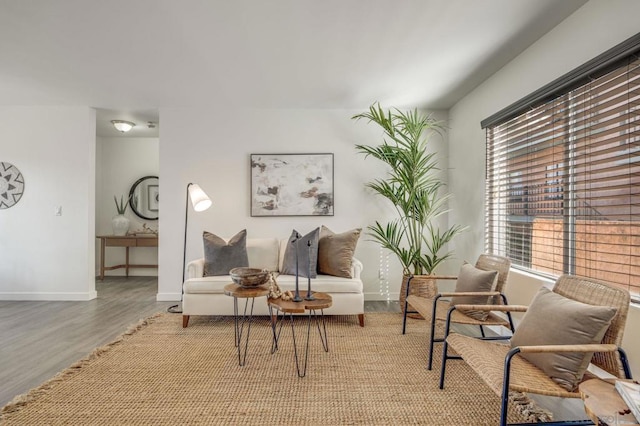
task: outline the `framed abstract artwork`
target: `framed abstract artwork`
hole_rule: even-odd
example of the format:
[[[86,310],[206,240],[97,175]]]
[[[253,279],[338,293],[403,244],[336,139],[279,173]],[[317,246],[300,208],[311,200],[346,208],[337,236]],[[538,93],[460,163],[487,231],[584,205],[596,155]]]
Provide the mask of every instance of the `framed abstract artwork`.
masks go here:
[[[251,154],[250,159],[251,181],[251,216],[333,216],[334,208],[333,153],[327,154]]]

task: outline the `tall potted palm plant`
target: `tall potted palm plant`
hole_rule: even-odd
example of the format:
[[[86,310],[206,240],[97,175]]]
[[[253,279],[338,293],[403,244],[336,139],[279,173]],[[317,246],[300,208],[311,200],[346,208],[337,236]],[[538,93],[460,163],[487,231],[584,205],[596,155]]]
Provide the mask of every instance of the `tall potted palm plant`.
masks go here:
[[[436,153],[427,151],[428,136],[443,129],[442,124],[427,114],[420,114],[417,110],[406,112],[395,109],[385,112],[377,102],[371,106],[367,112],[353,116],[355,120],[365,119],[380,126],[384,133],[383,142],[377,145],[355,145],[358,152],[381,161],[389,166],[385,177],[368,182],[366,186],[392,203],[396,210],[398,217],[386,223],[377,222],[367,227],[369,235],[383,247],[396,255],[403,268],[403,280],[400,293],[400,300],[403,310],[408,278],[413,275],[410,292],[432,298],[436,291],[435,281],[425,276],[433,275],[435,269],[454,253],[446,250],[448,243],[464,229],[456,224],[441,230],[434,221],[448,211],[446,204],[451,195],[443,192],[444,182],[441,177],[437,162]]]

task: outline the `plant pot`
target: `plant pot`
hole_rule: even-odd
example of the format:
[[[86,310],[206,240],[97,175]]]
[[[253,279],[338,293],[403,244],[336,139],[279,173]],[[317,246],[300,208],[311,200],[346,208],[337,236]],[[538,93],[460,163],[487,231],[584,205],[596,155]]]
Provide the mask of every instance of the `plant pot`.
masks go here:
[[[116,236],[122,236],[126,235],[129,229],[130,224],[130,220],[126,216],[118,214],[112,218],[112,224],[113,234]]]
[[[421,276],[414,276],[411,280],[409,291],[409,295],[416,295],[422,297],[433,299],[437,293],[436,280],[429,276],[419,275]],[[404,274],[400,292],[400,304],[402,313],[404,313],[405,304],[407,287],[407,283],[410,276]],[[420,319],[424,319],[419,313],[411,313],[406,315],[411,318]],[[407,311],[415,310],[409,303]]]

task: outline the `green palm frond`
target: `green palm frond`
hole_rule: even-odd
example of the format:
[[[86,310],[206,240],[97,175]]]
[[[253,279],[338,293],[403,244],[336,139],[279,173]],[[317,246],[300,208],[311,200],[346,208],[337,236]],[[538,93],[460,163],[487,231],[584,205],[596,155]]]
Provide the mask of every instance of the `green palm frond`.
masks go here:
[[[451,252],[442,253],[448,244],[463,228],[459,226],[453,226],[441,232],[432,227],[431,223],[447,211],[447,203],[450,196],[442,193],[444,185],[437,162],[437,152],[427,152],[428,135],[433,132],[441,133],[444,129],[443,124],[427,114],[419,113],[417,109],[405,112],[395,109],[385,111],[379,103],[373,103],[366,112],[352,116],[356,120],[365,119],[378,125],[383,131],[384,135],[382,143],[375,145],[356,144],[357,152],[381,161],[389,167],[385,179],[376,179],[366,183],[366,187],[390,201],[398,213],[398,218],[386,224],[377,223],[368,227],[368,234],[383,247],[394,253],[400,261],[406,273],[429,274],[440,264],[451,256]]]

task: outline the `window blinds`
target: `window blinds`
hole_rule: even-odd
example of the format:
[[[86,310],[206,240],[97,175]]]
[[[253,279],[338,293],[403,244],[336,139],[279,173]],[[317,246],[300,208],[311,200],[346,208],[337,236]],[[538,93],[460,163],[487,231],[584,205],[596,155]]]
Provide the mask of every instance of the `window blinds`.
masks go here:
[[[555,95],[552,100],[529,107],[526,111],[499,123],[487,127],[486,250],[510,257],[514,265],[536,272],[553,276],[568,273],[591,277],[617,284],[636,294],[640,294],[640,59],[633,53],[614,69],[564,93]]]

